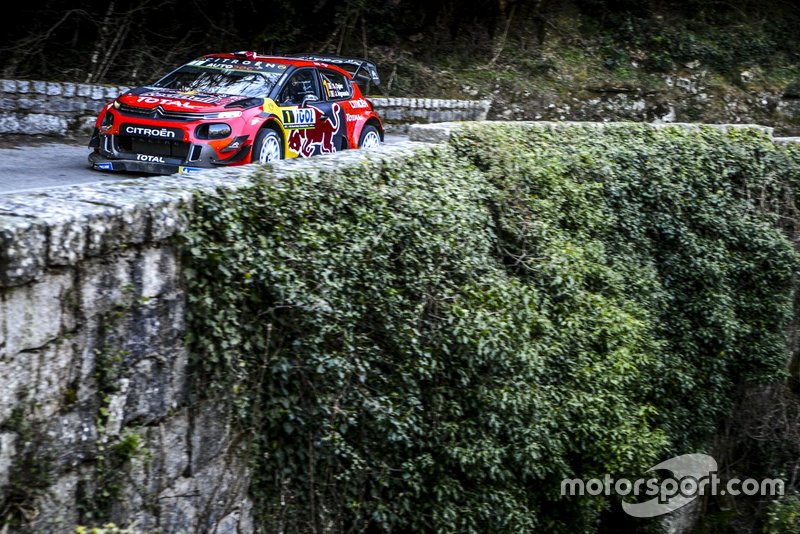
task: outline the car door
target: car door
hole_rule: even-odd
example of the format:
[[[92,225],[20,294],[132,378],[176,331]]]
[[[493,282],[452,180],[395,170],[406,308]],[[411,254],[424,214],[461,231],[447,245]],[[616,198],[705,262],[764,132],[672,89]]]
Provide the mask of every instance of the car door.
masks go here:
[[[340,150],[348,147],[347,140],[348,127],[344,103],[352,96],[352,89],[349,81],[346,76],[330,69],[320,68],[317,71],[319,78],[321,97],[321,101],[313,105],[323,112],[326,123],[322,125],[326,135],[330,137],[334,150]]]
[[[290,75],[279,94],[277,103],[280,108],[282,122],[287,134],[287,157],[307,157],[318,154],[334,152],[341,146],[341,136],[339,132],[344,130],[341,118],[321,97],[320,79],[316,68],[306,67],[298,69]]]

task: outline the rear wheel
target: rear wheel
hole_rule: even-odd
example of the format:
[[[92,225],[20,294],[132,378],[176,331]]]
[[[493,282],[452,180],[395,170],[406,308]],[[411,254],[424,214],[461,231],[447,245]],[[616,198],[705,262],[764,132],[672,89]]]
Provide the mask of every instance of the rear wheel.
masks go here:
[[[256,136],[254,143],[252,162],[267,163],[283,159],[283,145],[281,137],[276,131],[269,128],[263,128]]]
[[[359,148],[366,149],[370,149],[379,146],[381,142],[379,133],[376,127],[372,125],[366,125],[361,134],[359,142]]]

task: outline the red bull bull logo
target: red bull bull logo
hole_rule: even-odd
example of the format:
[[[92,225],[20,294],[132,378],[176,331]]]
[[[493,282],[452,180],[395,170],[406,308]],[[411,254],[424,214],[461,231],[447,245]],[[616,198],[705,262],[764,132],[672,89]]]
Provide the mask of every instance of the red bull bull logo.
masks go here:
[[[308,157],[315,154],[321,154],[335,152],[336,148],[334,140],[341,126],[341,106],[338,104],[334,104],[330,116],[320,120],[316,120],[314,128],[296,129],[289,134],[288,146],[289,150],[303,157]],[[314,110],[315,115],[320,112],[314,108],[308,108]]]

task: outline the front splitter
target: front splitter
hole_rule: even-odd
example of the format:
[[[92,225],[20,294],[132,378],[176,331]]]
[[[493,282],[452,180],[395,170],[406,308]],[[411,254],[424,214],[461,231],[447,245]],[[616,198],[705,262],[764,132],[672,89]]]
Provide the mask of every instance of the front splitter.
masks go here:
[[[205,170],[204,168],[153,162],[147,162],[132,160],[114,160],[108,159],[92,154],[89,159],[93,169],[101,171],[127,172],[153,174],[160,175],[177,174],[193,174]]]

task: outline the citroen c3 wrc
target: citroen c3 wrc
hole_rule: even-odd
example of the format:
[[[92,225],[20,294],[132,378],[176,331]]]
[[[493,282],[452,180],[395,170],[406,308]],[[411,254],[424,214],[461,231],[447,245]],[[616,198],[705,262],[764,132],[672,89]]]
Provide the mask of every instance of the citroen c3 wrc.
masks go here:
[[[265,163],[286,158],[305,157],[347,149],[375,147],[383,141],[384,128],[370,101],[362,95],[359,83],[379,85],[380,81],[375,65],[365,60],[335,56],[298,56],[282,57],[264,56],[250,51],[205,55],[178,68],[151,85],[132,89],[105,105],[99,114],[89,145],[89,161],[94,169],[106,171],[126,171],[155,174],[190,173],[213,167],[258,162]]]

